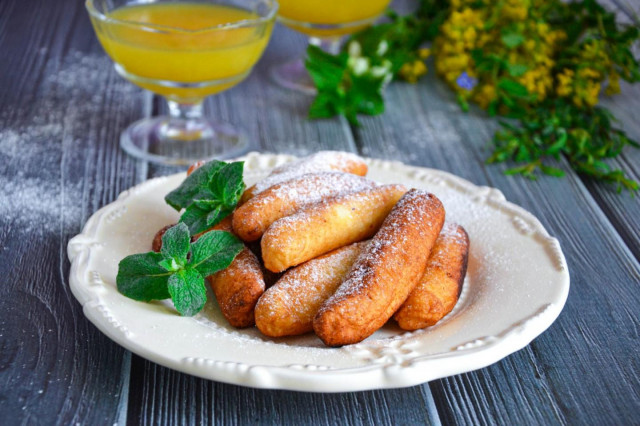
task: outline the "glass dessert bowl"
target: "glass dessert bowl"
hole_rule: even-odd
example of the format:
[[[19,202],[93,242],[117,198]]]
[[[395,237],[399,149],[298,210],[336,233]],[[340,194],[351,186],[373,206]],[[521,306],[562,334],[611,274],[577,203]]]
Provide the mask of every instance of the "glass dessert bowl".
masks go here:
[[[279,0],[280,8],[278,15],[278,20],[288,27],[309,36],[309,43],[319,46],[330,53],[337,54],[340,48],[340,40],[343,36],[355,33],[374,23],[389,5],[390,0]],[[284,87],[311,94],[315,94],[315,87],[304,66],[304,58],[297,58],[271,69],[271,74],[276,83]]]
[[[262,54],[270,38],[278,6],[276,0],[227,0],[185,1],[177,0],[146,2],[126,0],[86,0],[86,6],[98,38],[107,54],[114,61],[116,71],[123,77],[141,87],[164,97],[168,103],[169,115],[142,119],[129,126],[121,135],[121,147],[134,157],[162,164],[183,165],[199,160],[235,157],[249,150],[248,139],[231,125],[210,119],[203,115],[203,102],[206,97],[233,87],[247,77]]]

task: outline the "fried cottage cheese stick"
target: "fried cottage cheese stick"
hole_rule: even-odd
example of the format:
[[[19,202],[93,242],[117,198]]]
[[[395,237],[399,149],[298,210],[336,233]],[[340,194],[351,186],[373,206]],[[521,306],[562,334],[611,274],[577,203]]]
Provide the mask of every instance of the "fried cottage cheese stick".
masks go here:
[[[207,277],[222,313],[232,326],[239,328],[249,327],[255,325],[254,312],[255,305],[266,289],[265,283],[259,259],[246,245],[227,268]],[[231,232],[231,217],[229,216],[211,229]]]
[[[363,177],[351,174],[339,172],[323,172],[303,175],[273,186],[258,194],[236,209],[233,215],[233,230],[244,241],[257,241],[272,223],[281,218],[292,214],[304,206],[316,203],[325,199],[352,192],[360,191],[377,186],[374,182]]]
[[[256,256],[246,245],[226,269],[207,277],[218,302],[223,315],[232,326],[240,328],[254,326],[254,307],[260,297],[264,292],[266,286],[260,262]],[[198,237],[211,230],[218,230],[232,232],[231,216],[228,216],[219,223],[208,230],[194,236],[191,240],[197,240]],[[152,249],[157,252],[161,250],[163,234],[174,225],[168,225],[160,230],[153,239]]]
[[[385,220],[381,228],[358,258],[341,286],[321,307],[314,320],[313,328],[322,341],[329,346],[339,346],[360,342],[372,334],[386,323],[407,298],[423,275],[430,252],[444,223],[445,213],[442,203],[432,194],[420,190],[412,189],[404,195]]]
[[[266,268],[274,272],[280,272],[335,249],[371,237],[378,229],[393,207],[406,191],[404,185],[385,185],[362,191],[348,194],[320,202],[303,209],[292,215],[278,220],[271,225],[264,234],[261,243],[263,261]]]
[[[246,190],[243,194],[239,204],[243,204],[253,197],[272,186],[306,174],[327,171],[339,171],[362,176],[366,175],[368,168],[364,160],[354,154],[344,152],[332,151],[321,151],[317,153],[280,166],[272,170],[269,176]]]
[[[322,303],[335,292],[367,242],[359,242],[335,250],[327,254],[308,261],[286,272],[279,281],[262,295],[255,308],[255,319],[257,328],[265,335],[273,337],[278,337],[304,334],[313,330],[313,319]]]
[[[430,255],[425,272],[418,284],[394,316],[400,327],[405,330],[415,330],[436,324],[441,319],[453,309],[459,297],[466,272],[469,248],[469,238],[463,227],[456,224],[447,224],[442,230]]]

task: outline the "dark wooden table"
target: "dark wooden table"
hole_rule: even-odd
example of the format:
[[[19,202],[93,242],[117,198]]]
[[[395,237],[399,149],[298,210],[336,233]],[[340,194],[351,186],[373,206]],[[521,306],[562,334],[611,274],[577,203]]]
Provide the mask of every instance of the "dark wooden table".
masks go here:
[[[191,423],[384,424],[437,423],[488,424],[640,424],[640,200],[569,172],[564,179],[542,177],[536,181],[503,175],[505,167],[484,165],[495,122],[480,113],[462,114],[449,91],[432,74],[420,85],[392,84],[388,89],[388,112],[382,116],[362,119],[362,128],[352,128],[343,120],[308,121],[305,116],[311,99],[276,87],[268,78],[268,68],[304,50],[304,38],[279,27],[265,55],[248,80],[206,103],[210,114],[244,127],[259,151],[304,154],[323,149],[341,150],[449,171],[477,184],[498,187],[509,200],[531,211],[561,243],[571,272],[571,292],[563,312],[551,328],[520,351],[487,368],[409,388],[337,394],[321,394],[260,390],[208,381],[173,371],[133,355],[108,339],[85,318],[68,285],[67,240],[79,232],[89,216],[128,187],[152,177],[177,171],[137,161],[126,155],[118,146],[119,132],[133,120],[163,111],[162,102],[120,78],[99,46],[81,1],[1,0],[0,11],[0,424],[176,424]],[[634,139],[640,140],[640,87],[622,86],[622,96],[604,100]],[[640,181],[640,150],[629,150],[613,163]]]

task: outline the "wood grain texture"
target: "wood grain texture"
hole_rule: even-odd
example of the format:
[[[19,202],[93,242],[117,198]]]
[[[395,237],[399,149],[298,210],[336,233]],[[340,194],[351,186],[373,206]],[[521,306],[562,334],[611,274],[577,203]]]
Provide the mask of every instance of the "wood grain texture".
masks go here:
[[[565,179],[543,177],[535,181],[502,175],[506,165],[487,166],[482,163],[489,153],[488,144],[496,125],[477,111],[461,115],[448,89],[432,75],[417,87],[398,83],[389,87],[387,97],[389,104],[394,106],[384,116],[364,119],[362,128],[356,132],[356,141],[367,155],[396,159],[412,164],[440,168],[468,179],[475,183],[500,188],[508,199],[534,213],[551,233],[560,240],[569,265],[572,285],[567,304],[558,321],[546,332],[525,349],[490,367],[480,371],[433,382],[431,386],[442,422],[528,424],[579,423],[629,423],[640,406],[638,391],[640,387],[640,358],[633,356],[625,362],[616,362],[613,354],[637,354],[638,317],[633,314],[640,301],[637,291],[640,274],[640,266],[582,182],[565,164],[559,164],[569,172]]]
[[[136,358],[133,363],[134,378],[130,385],[138,391],[131,393],[131,400],[127,419],[129,424],[177,425],[184,424],[208,425],[215,424],[241,425],[245,424],[322,425],[346,424],[354,425],[438,424],[431,421],[429,404],[425,401],[431,396],[422,393],[418,387],[404,389],[334,394],[321,394],[253,389],[204,380],[172,371],[154,364],[152,369],[145,365],[146,361]],[[135,372],[140,368],[149,373],[144,376],[136,376]],[[139,406],[144,410],[131,410]]]
[[[586,179],[586,185],[604,212],[611,220],[616,229],[636,258],[640,261],[640,214],[629,214],[633,212],[640,212],[640,197],[636,195],[635,197],[628,193],[618,194],[612,186],[608,187]],[[616,125],[622,128],[630,138],[640,143],[640,122],[637,117],[640,110],[640,88],[639,84],[633,85],[622,82],[621,87],[621,93],[615,96],[602,98],[602,105],[608,108],[619,121]],[[628,173],[630,178],[640,183],[640,150],[628,147],[619,158],[609,161],[612,167],[621,169]]]
[[[420,88],[395,83],[389,89],[389,110],[385,116],[364,120],[364,128],[353,133],[342,119],[309,122],[305,117],[311,99],[276,87],[269,79],[268,68],[304,50],[304,38],[278,27],[271,45],[251,76],[239,86],[206,102],[209,114],[245,128],[258,150],[302,155],[321,149],[336,149],[448,170],[472,181],[499,187],[509,199],[532,211],[561,242],[572,274],[572,289],[566,309],[552,328],[523,350],[486,369],[411,388],[330,395],[252,389],[203,380],[161,367],[127,352],[100,333],[82,314],[82,309],[69,290],[66,245],[94,211],[113,200],[124,189],[149,177],[176,172],[174,168],[154,167],[126,156],[118,147],[119,133],[127,124],[164,107],[118,76],[96,41],[81,1],[1,0],[0,5],[0,161],[0,277],[0,424],[185,424],[190,423],[381,424],[456,423],[554,424],[559,423],[634,423],[640,410],[637,293],[639,270],[638,199],[613,195],[609,188],[585,182],[570,173],[568,179],[543,178],[536,182],[501,175],[506,166],[485,166],[486,146],[496,123],[478,114],[462,115],[448,91],[431,76]],[[637,88],[608,102],[632,137],[639,138]],[[639,151],[627,151],[618,163],[637,179]]]
[[[98,331],[83,315],[82,308],[70,292],[68,280],[67,240],[79,232],[90,214],[115,198],[118,193],[136,182],[136,164],[117,148],[118,129],[142,110],[142,95],[117,76],[93,39],[87,38],[91,30],[81,2],[67,2],[65,9],[47,1],[3,1],[0,7],[0,41],[3,47],[3,59],[0,63],[0,184],[2,188],[0,243],[2,248],[0,302],[0,424],[112,424],[118,421],[119,407],[127,398],[130,355]]]

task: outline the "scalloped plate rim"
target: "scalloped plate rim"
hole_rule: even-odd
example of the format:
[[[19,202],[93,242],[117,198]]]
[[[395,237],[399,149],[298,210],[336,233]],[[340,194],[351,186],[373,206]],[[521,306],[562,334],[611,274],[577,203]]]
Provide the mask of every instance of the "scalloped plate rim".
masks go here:
[[[405,171],[440,177],[459,186],[467,192],[474,190],[485,193],[486,197],[526,218],[539,234],[558,246],[560,259],[564,267],[562,281],[557,283],[562,289],[555,301],[526,328],[476,348],[425,355],[412,360],[406,365],[372,363],[364,366],[326,369],[302,365],[276,366],[196,358],[192,360],[171,358],[155,352],[131,339],[122,338],[123,332],[107,320],[96,308],[100,299],[99,295],[91,292],[78,271],[78,258],[84,254],[78,246],[88,247],[93,242],[104,217],[135,194],[148,186],[155,185],[184,173],[153,178],[125,190],[112,202],[97,210],[86,222],[81,233],[69,240],[68,247],[68,256],[71,262],[69,282],[72,293],[83,307],[83,313],[98,329],[118,344],[147,359],[169,368],[207,379],[256,388],[293,390],[311,392],[343,392],[404,387],[418,385],[429,381],[486,367],[525,347],[548,328],[557,319],[565,304],[569,293],[570,279],[568,268],[557,239],[551,237],[542,224],[534,215],[523,208],[506,200],[501,191],[493,187],[476,185],[465,179],[445,171],[423,167],[407,165],[400,162],[366,158],[367,164],[390,168],[400,167]],[[292,160],[295,156],[279,154],[262,154],[252,152],[243,157],[251,167],[247,172],[256,173],[250,160],[268,159],[272,166]],[[448,364],[453,358],[465,366],[441,369],[423,368],[429,364]],[[236,371],[226,371],[215,364],[233,365]],[[363,383],[357,380],[344,381],[345,375],[366,379]],[[266,370],[266,376],[247,374],[253,370]],[[476,356],[479,351],[484,357]]]

